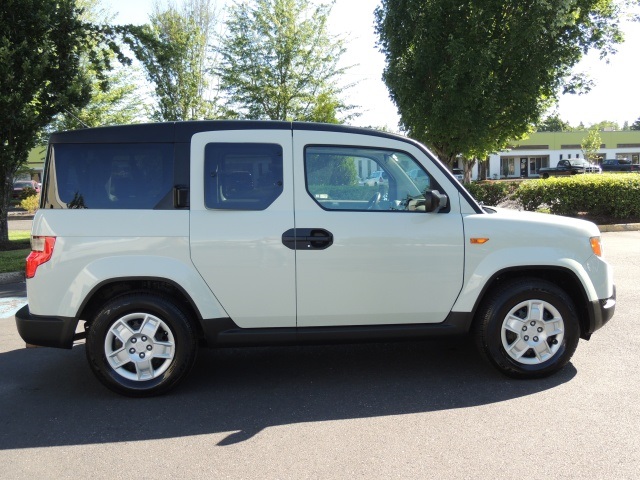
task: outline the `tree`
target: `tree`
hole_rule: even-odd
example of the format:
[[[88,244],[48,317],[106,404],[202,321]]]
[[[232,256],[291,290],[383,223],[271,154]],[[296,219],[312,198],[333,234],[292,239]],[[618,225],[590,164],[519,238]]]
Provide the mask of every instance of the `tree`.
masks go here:
[[[154,11],[150,18],[150,25],[146,26],[133,47],[136,56],[143,66],[149,81],[154,85],[157,104],[153,117],[161,121],[189,120],[211,118],[215,113],[215,102],[211,88],[211,82],[207,72],[214,28],[216,24],[216,15],[210,0],[186,0],[180,9],[172,2],[162,11],[158,3],[154,4]]]
[[[483,158],[488,153],[502,149],[511,141],[522,137],[554,100],[559,90],[576,91],[585,87],[585,80],[578,76],[569,77],[571,69],[589,49],[596,48],[607,54],[611,45],[621,40],[616,20],[618,9],[612,0],[560,0],[525,2],[518,0],[489,0],[482,2],[467,0],[384,0],[376,10],[376,29],[379,36],[379,46],[387,59],[383,77],[401,116],[401,123],[410,135],[430,145],[443,160],[451,165],[457,155],[462,154],[466,158]]]
[[[614,121],[605,120],[603,121],[602,121],[592,125],[591,128],[595,128],[601,131],[616,131],[620,130],[620,127],[618,123]]]
[[[84,55],[81,59],[81,66],[84,70],[85,76],[90,79],[90,100],[84,108],[73,110],[69,109],[55,116],[53,121],[42,131],[41,143],[46,143],[51,132],[99,126],[134,123],[145,117],[145,107],[143,99],[139,93],[139,72],[131,67],[125,68],[116,66],[113,70],[104,73],[101,80],[92,65]],[[113,15],[105,10],[101,9],[100,0],[76,0],[76,4],[83,9],[79,18],[86,23],[106,25],[113,20]]]
[[[630,130],[636,131],[640,130],[640,117],[630,126]]]
[[[571,131],[572,129],[569,123],[562,120],[557,113],[548,116],[541,122],[536,125],[536,132],[560,132]]]
[[[44,129],[44,141],[51,132],[99,126],[135,123],[145,118],[145,104],[139,93],[139,87],[132,76],[131,69],[117,68],[106,76],[106,86],[95,77],[95,73],[88,69],[87,74],[92,77],[90,89],[90,100],[85,107],[78,109],[70,109],[56,116],[52,122]]]
[[[254,2],[237,2],[229,8],[225,34],[219,47],[220,63],[217,71],[227,103],[227,116],[240,118],[314,121],[336,123],[349,117],[354,107],[345,104],[340,97],[348,86],[339,86],[340,77],[348,68],[339,66],[340,59],[345,50],[344,41],[328,33],[327,22],[331,7],[325,5],[315,6],[308,0],[258,0]]]
[[[7,217],[10,194],[15,173],[26,162],[29,152],[37,140],[39,131],[61,112],[81,108],[90,100],[91,82],[81,64],[83,54],[94,67],[99,79],[104,80],[103,72],[110,68],[110,59],[106,51],[112,49],[118,50],[113,39],[119,30],[99,27],[82,22],[75,0],[3,0],[0,7],[0,110],[3,114],[0,118],[0,244],[8,241]]]
[[[599,155],[598,153],[602,146],[602,140],[597,126],[593,126],[588,130],[587,134],[583,140],[581,144],[581,148],[585,158],[591,163],[597,163],[599,159]]]

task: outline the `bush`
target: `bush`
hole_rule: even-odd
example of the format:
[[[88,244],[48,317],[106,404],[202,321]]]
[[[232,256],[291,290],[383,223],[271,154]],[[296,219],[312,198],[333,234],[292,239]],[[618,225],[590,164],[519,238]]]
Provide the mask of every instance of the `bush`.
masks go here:
[[[24,200],[35,195],[37,195],[37,193],[35,189],[31,187],[26,187],[21,190],[21,191],[19,196],[20,200]]]
[[[22,199],[20,203],[20,207],[25,210],[31,214],[35,213],[39,206],[39,194],[33,194],[23,199]]]
[[[485,205],[495,206],[512,197],[512,196],[517,189],[520,182],[514,181],[484,181],[482,182],[474,182],[469,184],[465,184],[466,188],[477,201]]]
[[[593,216],[602,216],[621,221],[640,218],[640,175],[632,174],[611,174],[593,175],[588,174],[572,176],[567,178],[552,178],[545,180],[531,180],[523,182],[512,197],[526,210],[534,211],[539,209],[543,206],[548,206],[551,213],[560,215],[575,216],[579,213],[583,213]]]

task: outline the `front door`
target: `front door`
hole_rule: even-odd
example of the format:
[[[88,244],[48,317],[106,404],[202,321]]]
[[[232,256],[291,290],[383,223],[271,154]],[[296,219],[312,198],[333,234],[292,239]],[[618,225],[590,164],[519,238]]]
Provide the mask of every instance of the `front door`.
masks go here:
[[[310,132],[294,130],[295,184],[295,228],[298,233],[296,271],[298,327],[323,326],[428,323],[440,323],[447,317],[462,287],[464,258],[463,229],[457,190],[441,171],[417,148],[407,143],[380,137],[329,132]],[[411,210],[410,201],[429,189],[436,189],[448,195],[450,204],[446,212],[432,213]],[[371,185],[358,181],[356,164],[362,161],[373,161],[376,170],[384,171],[388,178],[385,184]]]
[[[296,327],[295,296],[295,252],[282,243],[282,234],[293,227],[293,179],[291,145],[291,130],[245,130],[241,131],[205,132],[194,135],[191,145],[190,223],[191,257],[195,266],[229,316],[238,326],[246,328],[267,327]]]

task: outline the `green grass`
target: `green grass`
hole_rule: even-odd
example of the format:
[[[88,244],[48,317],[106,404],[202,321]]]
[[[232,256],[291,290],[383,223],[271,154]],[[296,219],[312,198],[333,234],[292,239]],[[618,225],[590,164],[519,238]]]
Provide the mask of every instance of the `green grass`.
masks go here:
[[[3,248],[0,252],[0,273],[3,273],[19,271],[24,271],[26,258],[30,252],[30,247],[29,243],[30,239],[30,232],[19,230],[17,231],[9,231],[9,244],[8,248]]]
[[[28,230],[12,230],[10,231],[9,232],[9,239],[11,242],[20,241],[29,241],[30,239],[30,231]]]
[[[25,267],[25,261],[30,252],[30,249],[21,249],[17,250],[4,251],[0,252],[0,273],[14,272],[18,271],[19,272],[24,271]]]

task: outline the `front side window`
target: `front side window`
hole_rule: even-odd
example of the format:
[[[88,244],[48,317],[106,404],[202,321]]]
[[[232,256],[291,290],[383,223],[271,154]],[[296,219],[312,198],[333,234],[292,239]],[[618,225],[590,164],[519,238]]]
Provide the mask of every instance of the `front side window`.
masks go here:
[[[171,194],[173,183],[173,144],[57,144],[52,146],[50,153],[47,195],[45,204],[46,208],[93,209],[154,209],[166,196]]]
[[[305,150],[305,167],[306,185],[309,195],[325,210],[380,211],[411,211],[415,200],[424,199],[424,193],[434,187],[434,180],[415,159],[404,152],[381,149],[344,146],[308,146]],[[363,180],[357,175],[362,171],[361,165],[369,165],[371,173]]]
[[[205,206],[210,209],[253,210],[265,210],[279,197],[283,190],[283,156],[282,147],[277,144],[224,143],[210,143],[205,148],[205,170],[204,174],[205,190]]]

